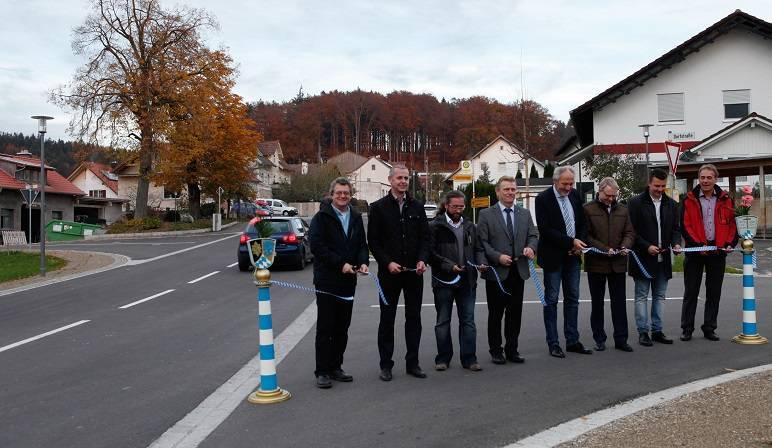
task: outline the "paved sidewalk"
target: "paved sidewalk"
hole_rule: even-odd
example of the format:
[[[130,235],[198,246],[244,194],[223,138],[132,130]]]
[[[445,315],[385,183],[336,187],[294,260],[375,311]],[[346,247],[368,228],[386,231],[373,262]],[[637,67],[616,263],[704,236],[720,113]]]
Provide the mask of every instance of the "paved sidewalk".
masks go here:
[[[767,448],[772,446],[772,372],[766,372],[715,386],[696,392],[629,416],[599,428],[559,446],[563,448],[575,447],[590,448],[615,448],[619,447],[646,448],[658,446],[679,447]]]

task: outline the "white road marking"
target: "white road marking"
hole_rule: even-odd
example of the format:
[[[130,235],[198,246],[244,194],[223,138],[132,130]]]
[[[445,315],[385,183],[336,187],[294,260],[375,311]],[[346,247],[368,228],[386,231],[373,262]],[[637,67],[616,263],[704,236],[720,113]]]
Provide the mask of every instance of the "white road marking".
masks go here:
[[[77,322],[40,334],[6,346],[0,348],[0,352],[3,352],[33,341],[40,339],[71,328],[90,322],[90,320],[82,320]]]
[[[539,448],[552,447],[572,440],[590,431],[619,419],[678,398],[686,394],[695,392],[730,381],[742,378],[747,376],[772,370],[772,363],[751,368],[736,371],[689,383],[649,394],[579,418],[561,424],[509,445],[505,448]]]
[[[192,411],[152,443],[149,448],[169,448],[196,447],[210,435],[246,398],[253,391],[258,387],[260,376],[259,364],[260,360],[258,355],[252,359],[227,381],[203,401]],[[275,340],[276,365],[278,365],[310,330],[316,322],[316,305],[313,301]]]
[[[188,284],[193,284],[199,281],[207,278],[211,276],[215,275],[221,271],[214,271],[210,273],[195,279],[188,282]]]
[[[523,303],[526,304],[541,304],[540,300],[524,300]],[[665,300],[683,300],[683,297],[666,297]],[[435,307],[434,303],[422,303],[422,307]],[[580,299],[579,302],[582,303],[589,303],[592,301],[589,299]],[[475,305],[487,305],[487,301],[483,301],[481,302],[475,302]],[[380,308],[380,305],[370,305],[370,308]],[[632,298],[630,298],[625,300],[629,302],[635,300]],[[404,307],[404,304],[398,304],[397,307]],[[610,302],[610,299],[605,299],[604,302]],[[702,300],[699,296],[698,300]],[[560,302],[562,303],[562,299]]]
[[[137,260],[132,260],[128,262],[128,265],[137,265],[155,261],[168,257],[172,256],[202,247],[220,242],[240,235],[240,233],[235,233],[229,236],[201,244],[176,251],[151,258],[147,259]]]
[[[126,309],[142,303],[156,298],[172,292],[176,290],[174,289],[170,289],[157,294],[156,294],[140,300],[124,305],[119,307],[119,309]]]
[[[234,263],[228,265],[227,268],[230,268],[235,266],[239,263],[238,262],[234,262]]]

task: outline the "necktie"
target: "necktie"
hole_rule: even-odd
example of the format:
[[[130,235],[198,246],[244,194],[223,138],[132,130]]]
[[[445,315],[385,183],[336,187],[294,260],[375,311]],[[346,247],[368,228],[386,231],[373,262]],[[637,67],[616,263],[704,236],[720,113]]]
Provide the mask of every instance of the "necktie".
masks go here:
[[[510,208],[505,208],[504,210],[506,213],[506,221],[507,229],[511,238],[514,240],[514,227],[513,223],[512,214],[513,210]]]
[[[571,207],[567,196],[561,196],[559,201],[563,218],[565,223],[566,231],[567,235],[573,238],[575,237],[575,229],[573,220],[572,220],[567,207]]]

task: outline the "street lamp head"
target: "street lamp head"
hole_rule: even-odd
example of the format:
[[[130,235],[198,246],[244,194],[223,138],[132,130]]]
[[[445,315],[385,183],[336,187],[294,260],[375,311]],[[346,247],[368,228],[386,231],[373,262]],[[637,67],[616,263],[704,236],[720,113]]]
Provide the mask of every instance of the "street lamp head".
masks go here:
[[[33,116],[30,118],[38,120],[38,132],[44,135],[47,131],[47,126],[46,122],[53,119],[53,117],[47,116]]]
[[[643,129],[643,136],[646,138],[650,137],[649,136],[649,128],[655,125],[651,124],[642,124],[638,126]]]

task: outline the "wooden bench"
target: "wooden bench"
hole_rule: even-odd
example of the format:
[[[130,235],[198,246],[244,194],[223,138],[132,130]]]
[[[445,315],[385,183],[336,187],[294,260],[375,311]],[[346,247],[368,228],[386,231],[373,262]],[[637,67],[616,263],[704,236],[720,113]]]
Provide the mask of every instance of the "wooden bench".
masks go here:
[[[20,246],[27,245],[27,241],[25,232],[21,231],[1,231],[2,237],[2,246]]]

